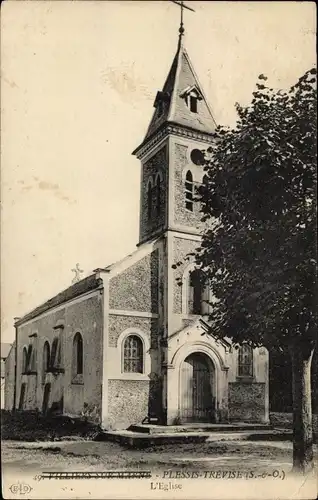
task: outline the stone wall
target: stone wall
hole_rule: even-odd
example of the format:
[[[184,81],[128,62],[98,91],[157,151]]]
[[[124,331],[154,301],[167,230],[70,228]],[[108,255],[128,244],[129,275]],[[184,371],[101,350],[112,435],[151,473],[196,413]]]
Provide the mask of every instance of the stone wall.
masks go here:
[[[18,326],[17,356],[17,406],[19,402],[22,383],[26,383],[26,395],[24,409],[29,410],[42,410],[44,396],[45,384],[51,383],[49,403],[49,408],[68,414],[80,415],[85,410],[92,415],[94,420],[99,420],[101,409],[102,356],[102,333],[103,329],[102,298],[101,291],[97,291],[88,296],[71,302],[47,312],[25,323]],[[61,365],[62,371],[58,373],[48,373],[43,377],[43,351],[44,343],[48,341],[52,350],[53,340],[57,335],[60,339],[61,349]],[[82,380],[74,381],[72,370],[72,357],[73,339],[76,332],[80,332],[83,338],[84,370]],[[33,341],[37,360],[34,374],[22,375],[22,357],[23,347],[29,345],[31,334],[37,334]],[[56,329],[59,324],[61,328]]]
[[[231,421],[254,422],[266,422],[266,416],[265,412],[266,404],[266,392],[265,383],[233,382],[229,382],[229,396],[228,400],[229,408],[229,418]]]
[[[158,318],[147,318],[135,316],[128,316],[112,315],[112,313],[109,317],[109,347],[117,347],[118,338],[120,334],[129,328],[131,329],[135,328],[139,330],[142,330],[149,340],[150,345],[155,349],[158,345]]]
[[[149,392],[150,381],[146,380],[109,380],[108,385],[109,402],[108,405],[108,426],[114,429],[126,428],[130,425],[136,423],[141,423],[144,418],[148,416]]]
[[[110,279],[109,290],[110,298],[109,305],[110,309],[128,310],[158,313],[158,303],[159,285],[158,280],[159,258],[159,251],[157,249],[152,252],[130,267]]]
[[[109,319],[109,344],[107,365],[108,393],[108,413],[106,425],[110,425],[114,428],[131,425],[137,421],[139,422],[149,414],[156,414],[160,413],[161,390],[160,344],[159,339],[160,331],[158,327],[158,318],[148,318],[144,317],[110,314]],[[123,373],[122,369],[123,349],[123,342],[118,338],[127,331],[131,334],[141,335],[145,346],[144,359],[144,373]],[[118,391],[114,397],[114,390]],[[136,388],[136,394],[132,393]]]
[[[168,173],[168,150],[167,146],[165,146],[161,149],[142,165],[142,177],[141,196],[140,219],[140,240],[144,241],[154,233],[164,228],[166,219],[167,195]],[[160,173],[162,181],[161,184],[161,194],[160,213],[159,217],[153,210],[153,216],[149,221],[148,216],[148,186],[149,180],[152,180],[154,186],[157,173]]]
[[[174,172],[174,224],[192,229],[201,230],[203,226],[201,219],[202,215],[200,212],[200,202],[193,202],[193,211],[186,209],[185,202],[185,179],[186,173],[189,169],[192,173],[194,184],[194,194],[196,197],[196,188],[202,180],[203,174],[203,167],[194,165],[189,158],[189,151],[195,147],[199,147],[176,143],[173,144]]]
[[[174,263],[181,262],[180,266],[177,267],[173,272],[173,312],[177,314],[181,314],[182,310],[182,286],[179,284],[181,280],[185,270],[189,265],[191,261],[186,260],[187,255],[192,252],[199,246],[199,242],[188,239],[175,237],[173,240],[173,247]]]

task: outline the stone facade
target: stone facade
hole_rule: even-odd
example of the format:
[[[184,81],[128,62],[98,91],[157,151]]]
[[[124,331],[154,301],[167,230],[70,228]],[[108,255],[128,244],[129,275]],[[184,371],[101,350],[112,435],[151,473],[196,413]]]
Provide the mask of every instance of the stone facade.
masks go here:
[[[187,210],[185,206],[185,180],[187,171],[191,171],[194,181],[194,196],[196,193],[196,188],[202,180],[203,174],[203,167],[198,167],[192,163],[189,157],[189,150],[198,146],[194,144],[182,144],[178,142],[173,142],[172,148],[174,160],[174,224],[176,225],[198,230],[202,229],[200,210],[200,203],[198,202],[193,204],[193,211]]]
[[[173,237],[173,257],[174,263],[182,262],[177,268],[173,270],[173,312],[176,314],[182,314],[182,285],[181,283],[183,275],[186,269],[193,260],[187,260],[187,256],[194,251],[199,246],[199,242],[179,237]]]
[[[142,164],[141,202],[140,219],[140,241],[147,239],[160,231],[164,230],[166,224],[167,208],[168,178],[168,149],[167,145],[166,144],[149,159]],[[150,218],[148,216],[148,194],[149,184],[150,182],[153,190],[152,203],[152,214]],[[157,196],[156,185],[159,174],[160,178],[160,211],[157,210]]]
[[[231,421],[252,422],[264,422],[268,421],[268,417],[266,415],[266,390],[265,383],[242,382],[229,382],[229,417]]]
[[[110,428],[126,428],[132,424],[139,423],[148,416],[149,394],[149,386],[150,382],[147,380],[137,381],[139,380],[109,380],[109,409],[108,424]]]
[[[151,253],[118,275],[111,278],[110,283],[110,300],[109,305],[110,309],[119,309],[149,312],[158,312],[158,296],[159,292],[158,287],[159,286],[158,275],[159,266],[158,261],[158,249]]]
[[[101,407],[102,357],[102,297],[100,289],[85,298],[52,310],[22,324],[17,327],[17,393],[16,406],[26,410],[42,410],[43,406],[45,386],[50,383],[51,387],[47,409],[55,410],[61,413],[75,415],[81,415],[85,407],[90,408],[96,419],[100,419]],[[45,374],[42,368],[44,343],[49,342],[51,353],[54,338],[58,338],[61,346],[61,370],[57,372],[50,371]],[[95,360],[83,364],[84,370],[82,380],[74,381],[72,371],[72,352],[74,336],[78,331],[83,337],[83,352],[84,360]],[[33,339],[33,350],[37,359],[33,373],[23,373],[23,349],[30,345],[30,339]],[[24,401],[21,400],[22,384],[26,384],[25,389]]]

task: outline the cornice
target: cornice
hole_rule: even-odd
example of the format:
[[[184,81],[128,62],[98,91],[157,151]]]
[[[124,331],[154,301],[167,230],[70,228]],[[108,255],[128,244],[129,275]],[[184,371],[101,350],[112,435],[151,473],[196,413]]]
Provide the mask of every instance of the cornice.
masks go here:
[[[193,129],[171,122],[172,123],[166,123],[161,127],[149,138],[145,141],[138,147],[134,150],[132,154],[137,156],[138,159],[140,159],[147,154],[150,150],[154,148],[158,142],[169,135],[175,135],[188,138],[193,139],[200,141],[204,141],[212,143],[214,139],[213,134],[200,131]]]

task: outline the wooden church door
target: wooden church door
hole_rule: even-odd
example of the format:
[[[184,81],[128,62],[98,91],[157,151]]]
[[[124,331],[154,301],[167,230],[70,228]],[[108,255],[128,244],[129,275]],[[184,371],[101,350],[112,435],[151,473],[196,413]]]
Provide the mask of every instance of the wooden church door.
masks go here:
[[[182,364],[181,369],[180,406],[180,414],[181,422],[209,422],[213,421],[214,413],[214,404],[215,400],[213,396],[212,381],[213,376],[211,363],[207,356],[201,353],[194,353],[187,357]]]

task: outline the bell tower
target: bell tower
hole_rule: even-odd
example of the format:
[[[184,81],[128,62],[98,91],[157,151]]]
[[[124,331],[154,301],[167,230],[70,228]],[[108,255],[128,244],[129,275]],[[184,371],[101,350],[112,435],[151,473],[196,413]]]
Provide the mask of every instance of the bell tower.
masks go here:
[[[173,424],[175,417],[173,410],[171,374],[169,370],[171,363],[169,346],[176,332],[181,330],[204,313],[199,306],[204,301],[196,300],[196,286],[192,278],[186,256],[197,248],[201,239],[202,227],[200,208],[199,203],[195,201],[195,187],[202,182],[204,152],[212,142],[216,124],[207,100],[183,43],[184,28],[181,20],[177,50],[162,90],[157,92],[154,102],[154,111],[144,139],[133,153],[140,160],[142,172],[140,190],[140,227],[139,246],[159,238],[162,243],[162,251],[160,255],[161,297],[159,309],[160,326],[159,343],[163,414],[162,421],[167,424]],[[178,267],[173,265],[182,262]],[[184,279],[184,285],[179,286]]]
[[[177,50],[162,90],[157,92],[154,102],[154,112],[144,139],[133,153],[140,159],[142,170],[140,196],[141,203],[140,210],[140,229],[139,244],[154,238],[167,231],[174,230],[192,234],[200,234],[200,217],[198,204],[194,203],[195,186],[202,181],[203,173],[203,157],[202,150],[206,149],[213,139],[212,135],[216,128],[216,124],[202,88],[183,43],[183,28],[180,32]]]

